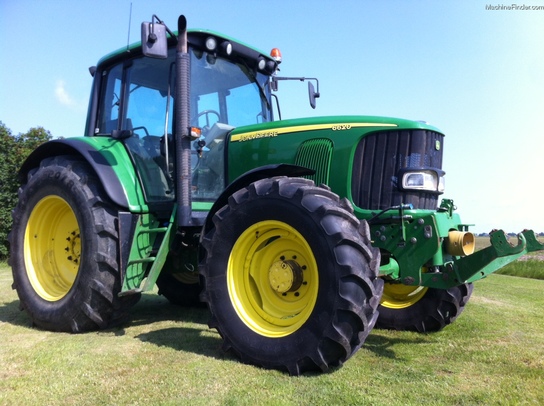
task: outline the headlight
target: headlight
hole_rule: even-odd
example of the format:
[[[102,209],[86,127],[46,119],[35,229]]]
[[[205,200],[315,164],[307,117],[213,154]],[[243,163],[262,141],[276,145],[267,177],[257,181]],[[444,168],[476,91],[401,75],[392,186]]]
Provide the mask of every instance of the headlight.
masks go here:
[[[445,175],[439,176],[438,192],[440,193],[444,193],[445,189],[445,176],[443,176]]]
[[[211,36],[207,38],[205,42],[205,45],[208,51],[212,52],[215,51],[215,50],[217,46],[217,40],[213,37]]]
[[[443,194],[445,185],[444,174],[446,174],[442,171],[431,169],[404,169],[401,174],[400,190],[408,190],[422,191],[439,194]]]

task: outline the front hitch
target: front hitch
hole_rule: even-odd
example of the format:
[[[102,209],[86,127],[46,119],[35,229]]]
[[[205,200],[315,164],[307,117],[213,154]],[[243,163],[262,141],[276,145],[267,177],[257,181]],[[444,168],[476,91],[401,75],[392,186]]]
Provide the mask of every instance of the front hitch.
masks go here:
[[[409,210],[403,205],[384,210],[368,220],[373,238],[372,244],[381,250],[383,262],[380,267],[380,275],[386,280],[410,286],[422,286],[440,289],[446,289],[479,280],[530,252],[544,250],[544,244],[538,241],[533,231],[525,230],[517,236],[517,245],[511,245],[503,230],[495,230],[490,233],[490,246],[473,253],[474,236],[468,232],[468,225],[462,224],[458,215],[454,213],[453,201],[445,200],[437,212],[416,218],[417,212]],[[398,215],[391,215],[386,212],[398,210]]]
[[[508,241],[504,231],[500,230],[491,231],[490,238],[491,245],[488,247],[468,256],[459,258],[448,264],[446,272],[455,278],[457,282],[468,283],[481,279],[528,253],[533,251],[544,250],[544,245],[539,242],[532,230],[525,230],[521,233],[517,235],[518,245],[513,245]]]
[[[532,252],[542,250],[544,250],[544,244],[540,243],[537,239],[535,233],[531,230],[527,230],[527,229],[522,232],[526,240],[527,246],[527,250],[528,252]]]

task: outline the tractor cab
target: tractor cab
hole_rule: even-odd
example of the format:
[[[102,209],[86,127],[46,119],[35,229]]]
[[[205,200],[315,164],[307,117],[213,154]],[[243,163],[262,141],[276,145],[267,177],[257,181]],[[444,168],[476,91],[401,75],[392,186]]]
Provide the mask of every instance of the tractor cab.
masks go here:
[[[159,57],[147,57],[138,46],[102,59],[94,72],[93,112],[88,119],[87,136],[107,136],[123,141],[133,160],[148,203],[175,201],[174,162],[175,147],[173,141],[176,110],[175,85],[176,81],[175,42],[172,37],[165,53]],[[277,68],[276,61],[260,52],[211,31],[197,30],[188,32],[188,52],[190,59],[190,125],[199,135],[191,143],[192,192],[194,201],[214,201],[225,188],[223,141],[228,133],[236,127],[272,121],[271,92],[271,76]]]

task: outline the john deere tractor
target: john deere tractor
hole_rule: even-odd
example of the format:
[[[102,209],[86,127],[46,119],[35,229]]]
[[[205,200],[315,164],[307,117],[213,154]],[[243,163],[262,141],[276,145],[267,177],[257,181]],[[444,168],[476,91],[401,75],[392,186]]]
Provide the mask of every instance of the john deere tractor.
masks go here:
[[[218,330],[226,348],[246,363],[288,371],[292,376],[311,370],[326,371],[343,363],[361,347],[373,327],[424,332],[436,331],[453,322],[465,308],[472,292],[472,284],[529,251],[544,249],[530,230],[518,235],[518,245],[511,245],[502,231],[493,232],[490,247],[474,253],[474,237],[460,220],[452,200],[438,200],[445,190],[442,163],[445,136],[436,128],[421,122],[370,116],[343,116],[281,120],[277,91],[282,80],[307,81],[310,102],[314,108],[320,85],[314,78],[278,76],[281,54],[274,48],[271,56],[232,38],[207,30],[187,30],[186,18],[180,16],[175,34],[155,15],[149,23],[142,23],[142,42],[109,54],[89,70],[94,77],[84,137],[50,140],[33,151],[20,170],[21,186],[10,239],[14,287],[33,325],[47,330],[78,333],[107,328],[125,320],[130,307],[154,287],[171,302],[184,305],[207,304],[211,315],[209,326]]]

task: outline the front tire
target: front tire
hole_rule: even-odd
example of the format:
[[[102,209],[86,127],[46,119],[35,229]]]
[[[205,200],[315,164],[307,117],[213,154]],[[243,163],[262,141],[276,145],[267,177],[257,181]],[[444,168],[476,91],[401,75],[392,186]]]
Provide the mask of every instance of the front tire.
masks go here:
[[[224,349],[230,350],[244,362],[264,367],[285,370],[294,376],[309,370],[327,371],[330,367],[339,366],[358,350],[375,324],[382,283],[377,277],[379,251],[371,247],[366,223],[361,224],[353,215],[351,205],[326,189],[315,187],[312,181],[295,178],[273,178],[258,181],[232,195],[228,204],[216,213],[213,220],[214,226],[204,238],[203,243],[205,254],[201,270],[204,282],[203,300],[207,303],[211,313],[210,327],[217,329],[224,340]]]
[[[26,183],[19,189],[19,201],[13,212],[13,227],[10,235],[11,253],[10,264],[12,268],[15,288],[20,299],[21,307],[27,311],[34,325],[49,330],[76,333],[105,328],[117,323],[125,317],[127,309],[137,301],[140,297],[118,297],[121,285],[118,267],[118,252],[117,209],[106,198],[100,183],[87,163],[74,157],[61,156],[44,159],[39,167],[30,171]]]
[[[376,326],[378,328],[406,331],[429,332],[439,331],[448,325],[454,322],[464,309],[473,291],[473,284],[465,284],[447,289],[440,289],[405,285],[387,281],[384,286],[384,290],[379,308],[379,316]]]

